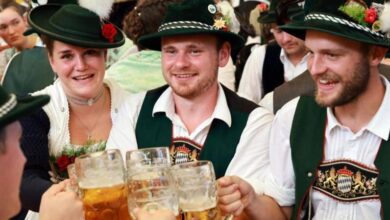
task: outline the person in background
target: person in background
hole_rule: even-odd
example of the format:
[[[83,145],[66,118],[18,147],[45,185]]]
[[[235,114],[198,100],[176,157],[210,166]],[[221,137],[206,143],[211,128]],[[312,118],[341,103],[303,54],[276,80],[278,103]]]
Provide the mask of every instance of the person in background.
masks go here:
[[[124,36],[120,30],[104,19],[109,14],[110,1],[100,1],[99,5],[93,4],[88,5],[68,4],[48,4],[35,7],[28,15],[28,20],[31,26],[32,30],[39,33],[47,48],[50,65],[58,77],[54,84],[32,94],[35,95],[47,94],[51,96],[52,100],[49,104],[28,117],[22,119],[21,123],[24,130],[22,138],[22,148],[28,160],[24,170],[21,192],[23,208],[38,211],[42,195],[53,183],[66,177],[66,167],[78,156],[85,153],[103,150],[107,147],[122,146],[130,150],[137,147],[129,111],[131,103],[129,94],[112,81],[104,80],[107,49],[117,47],[124,43]],[[31,219],[36,214],[30,212]]]
[[[164,79],[161,73],[161,55],[160,51],[148,50],[137,43],[138,39],[142,36],[148,34],[155,33],[158,29],[165,14],[166,6],[172,3],[182,1],[180,0],[168,0],[164,1],[158,0],[145,0],[143,1],[139,1],[135,8],[126,15],[123,21],[124,31],[127,36],[136,44],[138,51],[129,55],[115,63],[106,71],[106,78],[115,80],[121,87],[130,92],[133,93],[144,91],[158,87],[165,83]]]
[[[315,85],[315,96],[301,96],[287,103],[276,114],[270,137],[270,165],[264,195],[256,196],[251,185],[237,177],[226,177],[219,182],[220,207],[227,212],[239,214],[243,209],[253,220],[280,217],[287,219],[389,219],[389,188],[390,124],[390,83],[380,72],[380,65],[390,46],[390,3],[366,1],[316,0],[308,11],[304,21],[290,23],[280,28],[305,40],[305,44],[310,52],[308,58],[308,68]]]
[[[23,33],[27,30],[28,24],[26,20],[25,15],[29,8],[25,5],[20,4],[13,0],[11,1],[2,1],[0,4],[0,36],[4,41],[10,48],[6,49],[1,52],[0,56],[4,56],[4,59],[0,59],[3,61],[0,65],[0,74],[2,75],[6,68],[8,63],[11,59],[16,53],[26,49],[32,48],[37,45],[42,47],[42,43],[37,35],[24,36]]]
[[[46,95],[37,96],[19,99],[13,94],[7,93],[0,85],[0,108],[1,110],[0,119],[0,203],[1,207],[0,212],[0,219],[4,220],[9,219],[18,213],[21,207],[21,203],[19,198],[20,186],[24,165],[26,160],[20,148],[20,140],[22,133],[22,129],[18,119],[32,113],[42,106],[49,102],[49,97]],[[42,216],[41,220],[50,220],[55,219],[59,220],[72,219],[83,219],[83,211],[82,204],[75,193],[71,191],[66,191],[66,181],[59,184],[53,185],[44,196],[41,206]],[[56,202],[60,200],[64,202],[60,204]],[[59,210],[66,210],[66,213],[62,212]]]
[[[262,13],[259,18],[259,22],[266,23],[271,23],[271,31],[276,41],[255,48],[248,58],[244,68],[238,90],[239,95],[256,103],[259,103],[263,96],[268,93],[281,84],[294,78],[304,72],[307,68],[307,50],[302,40],[291,35],[281,30],[278,24],[276,10],[280,0],[272,0],[270,7],[267,13]],[[296,4],[295,6],[290,8],[289,13],[290,17],[297,13],[303,12],[302,6]],[[289,22],[287,19],[282,22]]]

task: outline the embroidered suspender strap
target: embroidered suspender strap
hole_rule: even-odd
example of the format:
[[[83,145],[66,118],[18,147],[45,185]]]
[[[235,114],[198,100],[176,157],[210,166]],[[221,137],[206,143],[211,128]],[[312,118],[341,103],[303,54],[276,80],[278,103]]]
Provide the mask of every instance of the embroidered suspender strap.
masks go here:
[[[334,161],[322,164],[318,167],[317,176],[313,189],[323,193],[332,198],[344,202],[355,202],[368,199],[378,199],[379,197],[376,184],[378,176],[378,170],[369,168],[356,162],[343,160],[341,161]]]
[[[326,108],[322,108],[317,105],[313,97],[309,96],[301,96],[298,103],[294,116],[290,138],[292,158],[293,165],[296,178],[295,204],[293,212],[292,219],[300,219],[305,213],[301,211],[307,206],[309,190],[315,179],[316,169],[322,160],[323,154],[323,144],[326,119]]]
[[[166,117],[164,113],[156,113],[153,118],[153,108],[157,100],[161,95],[168,87],[167,85],[148,91],[146,95],[139,114],[135,130],[138,148],[145,148],[161,146],[171,146],[172,130],[172,124],[170,120]]]
[[[263,91],[263,96],[269,92],[273,91],[276,87],[284,83],[284,68],[282,63],[280,59],[281,47],[275,42],[271,42],[266,46],[266,50],[263,67],[262,78],[262,82],[264,93]]]
[[[235,93],[223,86],[227,102],[232,118],[232,123],[230,129],[225,122],[217,119],[213,120],[211,127],[203,148],[198,159],[212,160],[214,166],[215,172],[217,178],[224,176],[226,169],[234,155],[242,133],[246,125],[249,115],[254,109],[258,107],[256,104],[240,97]]]

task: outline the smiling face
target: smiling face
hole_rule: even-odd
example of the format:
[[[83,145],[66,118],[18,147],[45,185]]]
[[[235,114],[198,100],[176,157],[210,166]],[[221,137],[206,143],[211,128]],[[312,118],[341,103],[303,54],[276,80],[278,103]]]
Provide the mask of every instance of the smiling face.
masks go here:
[[[0,37],[4,39],[5,42],[9,45],[13,47],[15,47],[19,50],[23,49],[23,47],[26,43],[28,38],[23,35],[24,32],[27,28],[27,24],[23,17],[18,13],[14,7],[8,7],[1,11],[0,12]]]
[[[331,107],[340,106],[349,103],[361,95],[366,89],[368,85],[370,76],[370,70],[369,61],[367,57],[369,47],[365,46],[361,43],[344,38],[322,32],[308,30],[305,39],[306,45],[309,49],[308,67],[316,86],[316,101],[321,105]]]
[[[298,38],[297,38],[290,34],[281,30],[276,24],[272,24],[271,27],[271,32],[279,46],[284,50],[287,56],[299,56],[303,57],[307,52],[304,41]]]
[[[217,48],[217,37],[210,35],[190,35],[188,36],[178,36],[164,37],[162,40],[162,66],[165,79],[176,94],[182,97],[189,98],[197,97],[211,90],[209,88],[217,88],[218,84],[217,77],[218,67],[224,67],[228,61],[230,53],[230,46],[227,42],[223,43],[219,51]]]
[[[49,54],[49,60],[53,70],[58,76],[67,95],[76,98],[87,99],[95,97],[99,94],[103,86],[103,81],[105,70],[106,49],[90,48],[84,48],[68,44],[58,41],[54,41],[52,50]]]

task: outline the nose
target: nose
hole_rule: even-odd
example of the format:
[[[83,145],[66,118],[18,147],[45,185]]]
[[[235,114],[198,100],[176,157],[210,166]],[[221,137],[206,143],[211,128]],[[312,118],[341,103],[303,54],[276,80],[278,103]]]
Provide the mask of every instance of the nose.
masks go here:
[[[326,72],[326,67],[323,60],[322,60],[321,56],[317,55],[311,54],[308,59],[307,65],[308,67],[308,69],[312,76],[313,75],[318,75],[323,73]]]
[[[76,70],[78,71],[82,71],[86,70],[87,66],[87,65],[83,57],[81,56],[77,56],[76,59]]]
[[[292,40],[293,39],[292,35],[288,34],[288,33],[283,31],[282,34],[282,42],[285,43],[286,43]]]
[[[175,60],[175,66],[180,69],[187,67],[189,64],[188,58],[186,54],[184,53],[178,53]]]
[[[9,34],[11,34],[15,33],[15,27],[14,27],[11,25],[10,25],[6,28],[9,30],[7,30]]]

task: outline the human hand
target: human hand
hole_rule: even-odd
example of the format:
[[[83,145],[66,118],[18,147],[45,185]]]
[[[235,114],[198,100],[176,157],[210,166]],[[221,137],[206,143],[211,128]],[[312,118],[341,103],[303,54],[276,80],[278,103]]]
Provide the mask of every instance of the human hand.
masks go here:
[[[5,45],[0,45],[0,52],[6,49],[11,48],[11,46],[7,44]]]
[[[66,189],[69,183],[69,179],[64,181],[53,185],[43,194],[40,207],[40,220],[50,220],[54,219],[59,220],[80,220],[84,219],[83,206],[82,202],[75,192],[67,190]]]
[[[151,212],[149,211],[148,213],[148,211],[137,208],[133,210],[133,213],[135,213],[136,219],[139,220],[175,220],[176,218],[173,213],[167,210],[160,210]]]
[[[250,184],[242,179],[236,176],[226,176],[218,179],[218,205],[220,210],[225,214],[232,214],[235,216],[239,216],[244,210],[246,208],[256,199],[256,194],[254,190]]]

